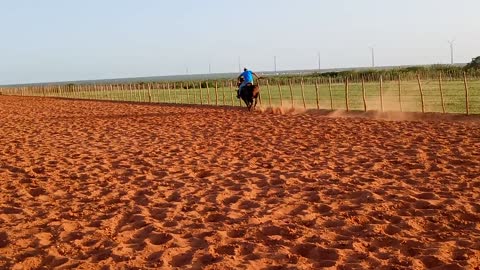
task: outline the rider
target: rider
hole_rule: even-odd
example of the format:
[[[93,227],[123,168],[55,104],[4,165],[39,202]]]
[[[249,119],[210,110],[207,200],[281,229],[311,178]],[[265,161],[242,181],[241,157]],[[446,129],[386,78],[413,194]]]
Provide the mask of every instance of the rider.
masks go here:
[[[237,98],[240,98],[240,95],[243,87],[249,84],[252,84],[253,86],[253,76],[254,76],[258,79],[260,78],[255,73],[251,71],[246,68],[244,68],[244,72],[242,73],[238,76],[238,80],[240,80],[241,77],[243,77],[244,81],[240,84],[237,96]]]

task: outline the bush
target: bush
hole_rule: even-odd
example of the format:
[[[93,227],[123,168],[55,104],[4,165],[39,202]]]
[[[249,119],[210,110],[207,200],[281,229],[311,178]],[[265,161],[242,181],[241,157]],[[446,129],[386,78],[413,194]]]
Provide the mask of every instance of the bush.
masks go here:
[[[480,69],[480,56],[475,57],[477,58],[473,58],[471,62],[465,66],[465,69],[468,70],[473,69],[475,70]]]

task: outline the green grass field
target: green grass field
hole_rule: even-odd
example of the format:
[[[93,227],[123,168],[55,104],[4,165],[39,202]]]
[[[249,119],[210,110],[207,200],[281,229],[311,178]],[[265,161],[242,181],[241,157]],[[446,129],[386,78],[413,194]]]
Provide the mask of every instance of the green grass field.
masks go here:
[[[220,85],[215,93],[215,87],[198,89],[198,83],[196,89],[180,89],[122,90],[94,91],[93,85],[81,91],[67,92],[56,91],[44,94],[45,96],[99,100],[126,101],[162,103],[245,106],[235,98],[236,93],[234,87]],[[305,107],[309,109],[317,108],[317,96],[319,109],[346,110],[345,83],[332,83],[330,92],[329,84],[319,84],[317,93],[315,85],[310,83],[304,85],[304,100],[302,96],[302,88],[300,84],[293,85],[291,91],[289,85],[265,85],[265,81],[260,81],[261,87],[261,106]],[[385,81],[383,85],[383,111],[390,111],[422,112],[422,106],[421,97],[417,81],[405,81],[401,83],[401,94],[399,98],[398,81]],[[443,81],[443,92],[445,111],[449,113],[466,113],[466,105],[465,90],[463,80]],[[438,81],[422,81],[425,112],[443,112],[442,104]],[[382,105],[380,94],[380,82],[370,82],[365,84],[365,98],[367,110],[382,110]],[[364,110],[361,82],[351,82],[349,86],[348,103],[350,110]],[[480,81],[470,80],[468,84],[469,94],[469,113],[474,114],[480,114]],[[25,95],[34,95],[43,96],[42,91],[35,94],[23,93]]]

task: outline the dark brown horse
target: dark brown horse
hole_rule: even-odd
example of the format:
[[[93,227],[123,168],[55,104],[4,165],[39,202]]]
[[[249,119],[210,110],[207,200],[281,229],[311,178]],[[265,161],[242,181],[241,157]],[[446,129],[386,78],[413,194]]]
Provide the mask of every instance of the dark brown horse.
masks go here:
[[[241,93],[240,92],[240,97],[245,103],[249,111],[253,111],[257,105],[257,101],[259,97],[260,93],[260,88],[258,85],[248,84],[247,85],[243,87]],[[242,79],[240,79],[238,83],[238,87],[242,82]]]

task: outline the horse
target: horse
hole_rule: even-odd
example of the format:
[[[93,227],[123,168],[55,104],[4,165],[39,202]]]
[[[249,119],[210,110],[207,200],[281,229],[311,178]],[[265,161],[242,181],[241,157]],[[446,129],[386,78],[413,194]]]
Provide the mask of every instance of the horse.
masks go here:
[[[257,104],[257,99],[259,98],[260,94],[260,88],[258,85],[254,85],[250,83],[247,84],[247,85],[243,87],[241,93],[240,92],[240,97],[245,103],[249,111],[253,111],[255,108]],[[240,86],[243,81],[242,77],[238,82],[237,86]]]

